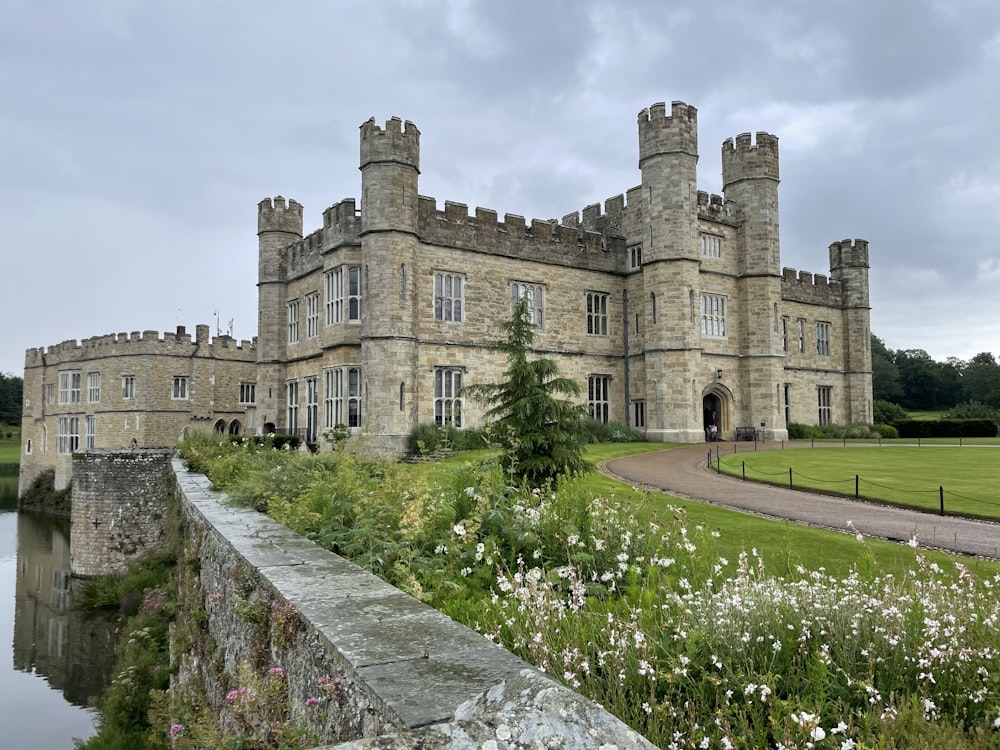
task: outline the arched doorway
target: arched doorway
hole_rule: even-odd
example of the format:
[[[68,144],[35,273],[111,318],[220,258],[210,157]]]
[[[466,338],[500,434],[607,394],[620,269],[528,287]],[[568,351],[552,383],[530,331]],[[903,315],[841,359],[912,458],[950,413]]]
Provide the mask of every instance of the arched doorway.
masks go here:
[[[226,430],[226,422],[220,419],[215,423],[214,428],[215,433],[220,434],[225,434]]]
[[[713,383],[704,389],[702,396],[703,430],[705,430],[706,440],[711,439],[711,428],[714,424],[716,428],[716,439],[722,439],[730,435],[732,431],[732,412],[733,400],[732,393],[719,383]]]
[[[233,420],[230,424],[228,429],[229,435],[241,435],[241,425],[239,420]]]

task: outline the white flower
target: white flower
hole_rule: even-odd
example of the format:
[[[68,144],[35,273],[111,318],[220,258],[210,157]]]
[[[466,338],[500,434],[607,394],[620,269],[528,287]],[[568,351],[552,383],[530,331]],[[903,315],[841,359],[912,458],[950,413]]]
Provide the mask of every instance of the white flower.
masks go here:
[[[810,733],[811,739],[817,742],[823,740],[826,736],[826,732],[819,726],[815,726]]]
[[[466,533],[466,527],[462,524],[455,524],[453,528],[453,533],[457,536],[464,537]]]

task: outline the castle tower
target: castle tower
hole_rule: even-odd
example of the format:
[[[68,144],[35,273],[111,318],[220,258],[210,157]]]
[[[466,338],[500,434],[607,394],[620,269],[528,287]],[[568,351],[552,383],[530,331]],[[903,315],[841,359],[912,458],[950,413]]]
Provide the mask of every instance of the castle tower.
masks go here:
[[[701,409],[697,374],[701,351],[696,319],[690,307],[690,300],[698,295],[700,258],[697,223],[697,109],[681,102],[673,102],[668,115],[664,102],[655,104],[638,114],[639,164],[642,175],[642,200],[644,205],[643,274],[645,313],[645,344],[648,439],[666,441],[692,441],[703,438],[700,422]]]
[[[302,206],[294,200],[287,201],[281,196],[261,201],[258,206],[259,266],[258,277],[258,379],[256,392],[261,425],[271,424],[277,427],[285,427],[284,381],[287,341],[287,315],[286,311],[287,293],[285,275],[285,249],[291,244],[302,239]]]
[[[784,375],[784,355],[782,351],[780,326],[781,272],[778,212],[779,161],[777,136],[758,131],[755,144],[748,132],[729,139],[722,144],[722,174],[725,199],[734,203],[739,223],[736,249],[739,273],[739,297],[742,302],[737,313],[743,334],[740,378],[744,386],[743,393],[752,394],[752,401],[740,405],[740,418],[747,424],[764,423],[766,439],[780,439],[788,436],[779,396]]]
[[[844,366],[848,391],[845,402],[850,414],[845,415],[846,421],[869,423],[873,422],[872,399],[872,373],[870,323],[869,271],[869,250],[867,241],[846,239],[829,245],[831,279],[841,282],[843,313],[841,330],[845,331],[844,352]]]
[[[411,122],[395,118],[388,119],[383,130],[371,118],[360,126],[360,168],[362,177],[361,233],[362,255],[362,291],[366,313],[362,317],[361,342],[362,376],[364,388],[366,432],[375,443],[374,449],[397,452],[404,448],[406,437],[418,419],[415,408],[418,387],[416,325],[419,296],[431,294],[430,288],[423,288],[416,272],[418,218],[419,131]]]

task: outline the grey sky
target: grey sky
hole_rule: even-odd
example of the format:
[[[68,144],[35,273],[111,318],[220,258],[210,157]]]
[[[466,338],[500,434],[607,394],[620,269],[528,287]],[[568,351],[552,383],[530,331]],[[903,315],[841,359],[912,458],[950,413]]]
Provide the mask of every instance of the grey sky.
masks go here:
[[[871,242],[872,328],[892,348],[924,348],[937,360],[1000,350],[1000,4],[993,0],[746,0],[710,3],[606,0],[441,2],[198,0],[0,0],[0,219],[5,320],[0,339],[0,372],[22,372],[24,349],[113,332],[233,322],[236,338],[256,334],[256,202],[279,193],[303,203],[307,233],[319,226],[322,209],[344,197],[359,197],[358,126],[369,117],[410,119],[421,129],[421,194],[535,218],[557,218],[637,185],[636,113],[656,101],[682,100],[699,108],[699,189],[721,192],[719,151],[723,139],[751,130],[777,134],[781,151],[781,248],[783,265],[827,274],[830,242],[861,237]]]

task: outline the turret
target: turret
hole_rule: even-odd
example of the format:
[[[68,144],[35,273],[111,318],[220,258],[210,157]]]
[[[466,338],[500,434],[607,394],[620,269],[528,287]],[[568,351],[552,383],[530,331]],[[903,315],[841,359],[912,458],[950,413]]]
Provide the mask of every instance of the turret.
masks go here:
[[[844,367],[847,372],[848,390],[847,397],[852,421],[867,422],[872,421],[872,369],[870,328],[869,253],[868,242],[862,239],[844,240],[830,244],[829,251],[831,278],[841,282],[843,308],[841,329],[844,333]]]
[[[394,117],[387,121],[384,129],[380,128],[372,117],[360,126],[360,169],[362,173],[362,233],[381,230],[417,231],[417,192],[419,169],[419,131],[413,123],[406,121],[404,126],[400,118]]]
[[[846,239],[829,245],[831,278],[841,282],[843,291],[845,308],[870,308],[869,288],[869,254],[868,241],[861,239],[853,240]]]
[[[755,144],[747,132],[726,140],[722,146],[722,167],[723,189],[726,200],[734,201],[741,225],[743,271],[748,274],[780,274],[780,258],[778,208],[779,161],[777,137],[765,132],[757,132]]]

